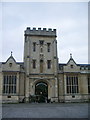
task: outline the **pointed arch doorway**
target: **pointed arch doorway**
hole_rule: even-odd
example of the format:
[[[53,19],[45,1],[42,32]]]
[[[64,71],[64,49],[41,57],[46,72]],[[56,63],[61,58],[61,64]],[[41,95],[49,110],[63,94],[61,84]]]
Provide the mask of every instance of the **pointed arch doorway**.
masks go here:
[[[47,102],[48,98],[48,87],[47,83],[43,82],[38,82],[37,84],[36,82],[35,89],[35,95],[39,96],[38,97],[38,102]]]

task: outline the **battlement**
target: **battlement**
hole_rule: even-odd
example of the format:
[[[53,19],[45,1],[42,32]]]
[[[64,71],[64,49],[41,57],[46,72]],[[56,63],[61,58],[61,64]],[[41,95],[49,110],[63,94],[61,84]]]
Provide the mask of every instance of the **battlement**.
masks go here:
[[[25,30],[25,35],[36,36],[55,36],[56,38],[56,29],[55,29],[47,28],[49,29],[45,28],[41,29],[41,28],[36,29],[35,26],[32,30],[30,27],[26,27],[28,28]]]

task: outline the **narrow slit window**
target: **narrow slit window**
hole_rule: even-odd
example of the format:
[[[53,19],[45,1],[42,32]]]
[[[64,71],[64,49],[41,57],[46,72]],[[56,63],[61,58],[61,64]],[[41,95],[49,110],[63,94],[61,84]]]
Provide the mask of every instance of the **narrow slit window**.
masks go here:
[[[50,52],[50,47],[51,43],[47,43],[47,52]]]
[[[33,42],[33,50],[35,53],[36,49],[36,42]]]
[[[50,69],[51,69],[51,60],[47,60],[47,68]]]
[[[33,69],[37,68],[36,67],[36,60],[33,60]]]

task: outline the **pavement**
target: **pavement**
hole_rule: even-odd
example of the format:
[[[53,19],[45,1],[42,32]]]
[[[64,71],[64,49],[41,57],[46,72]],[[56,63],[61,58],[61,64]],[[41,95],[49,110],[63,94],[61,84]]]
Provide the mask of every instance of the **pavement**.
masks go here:
[[[88,118],[88,113],[89,109],[88,111],[89,106],[88,103],[21,103],[17,104],[3,104],[2,107],[2,118]]]

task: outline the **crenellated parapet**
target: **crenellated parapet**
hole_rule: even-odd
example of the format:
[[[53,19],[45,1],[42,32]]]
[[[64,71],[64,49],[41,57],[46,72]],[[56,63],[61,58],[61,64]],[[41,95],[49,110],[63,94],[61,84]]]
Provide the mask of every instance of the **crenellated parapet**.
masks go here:
[[[37,28],[30,29],[32,28],[28,27],[27,28],[25,31],[25,36],[29,35],[30,36],[34,36],[32,35],[37,36],[53,36],[51,37],[55,36],[56,38],[56,29],[50,29],[52,28],[45,29],[47,28],[40,29],[42,28],[35,29]]]

